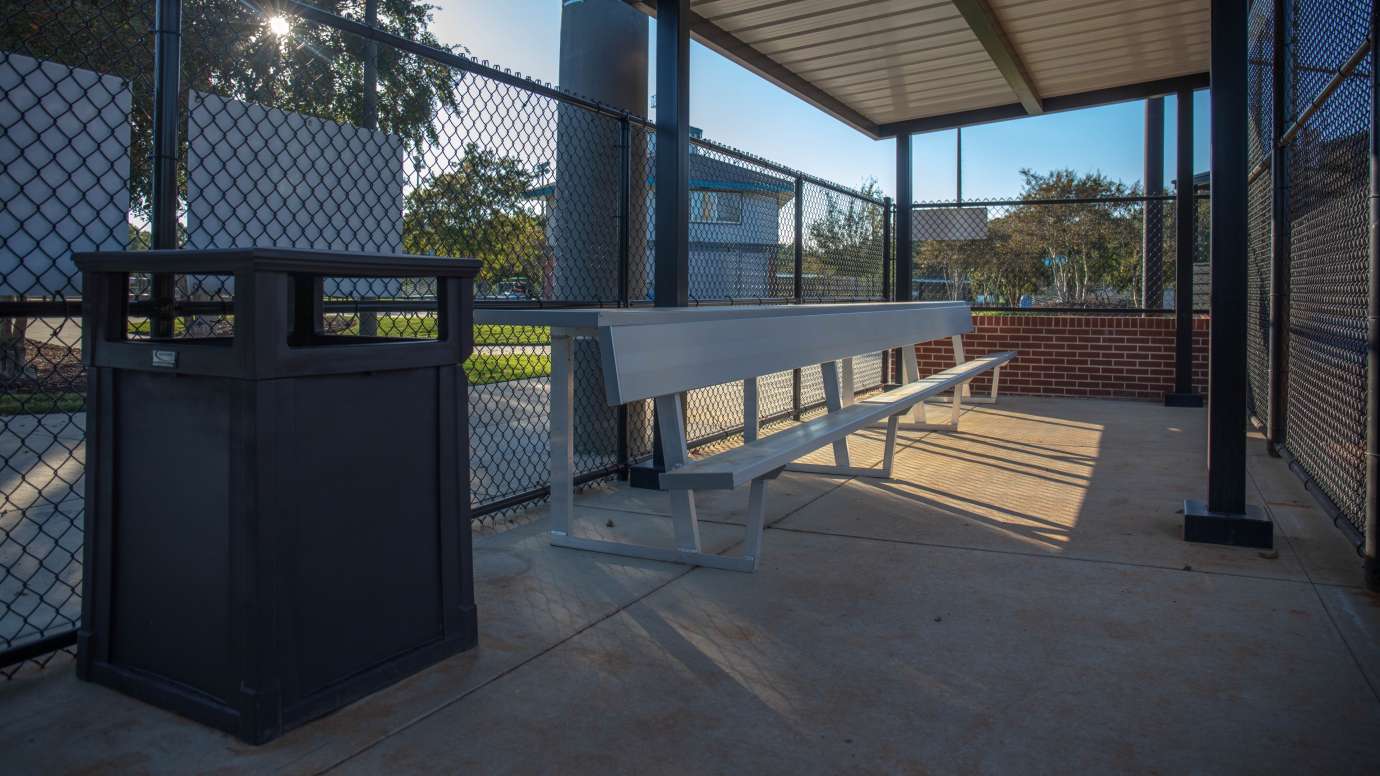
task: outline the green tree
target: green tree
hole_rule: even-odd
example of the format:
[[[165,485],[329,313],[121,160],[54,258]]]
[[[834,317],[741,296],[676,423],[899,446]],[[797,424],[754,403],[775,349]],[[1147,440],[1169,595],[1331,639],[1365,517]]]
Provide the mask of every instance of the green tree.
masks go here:
[[[1003,218],[999,230],[1007,236],[1006,249],[1015,255],[1003,257],[1006,262],[1026,269],[1037,259],[1049,281],[1040,285],[1058,304],[1080,305],[1139,296],[1142,208],[1141,204],[1110,201],[1019,205]],[[1099,173],[1079,174],[1067,169],[1040,174],[1024,168],[1022,199],[1039,201],[1133,197],[1140,193],[1139,186],[1129,186]]]
[[[824,194],[825,210],[823,217],[811,222],[806,229],[803,263],[803,273],[814,278],[809,283],[816,293],[805,292],[807,296],[842,293],[869,295],[880,292],[883,225],[883,208],[863,200],[825,190]],[[872,199],[881,199],[883,195],[875,178],[866,178],[858,189],[861,194]]]
[[[549,253],[545,237],[545,222],[534,206],[531,190],[538,177],[519,159],[503,156],[472,143],[466,145],[457,166],[422,183],[406,196],[404,219],[404,249],[411,253],[482,259],[484,263],[479,280],[481,287],[511,276],[521,276],[539,284],[545,273],[545,261]]]

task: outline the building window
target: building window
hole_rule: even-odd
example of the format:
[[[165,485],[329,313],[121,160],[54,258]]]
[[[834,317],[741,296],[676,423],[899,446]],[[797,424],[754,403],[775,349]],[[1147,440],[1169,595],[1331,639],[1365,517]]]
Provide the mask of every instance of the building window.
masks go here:
[[[720,223],[737,224],[742,222],[742,193],[730,192],[691,190],[690,195],[690,221],[698,223]]]

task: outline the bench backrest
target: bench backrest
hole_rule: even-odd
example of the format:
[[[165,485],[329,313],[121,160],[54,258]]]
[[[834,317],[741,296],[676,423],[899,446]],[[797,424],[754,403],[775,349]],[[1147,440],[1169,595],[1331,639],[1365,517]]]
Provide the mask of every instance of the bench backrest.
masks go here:
[[[971,332],[971,310],[964,302],[942,302],[904,309],[848,311],[847,307],[810,313],[605,327],[598,332],[607,400],[611,406],[739,380]]]

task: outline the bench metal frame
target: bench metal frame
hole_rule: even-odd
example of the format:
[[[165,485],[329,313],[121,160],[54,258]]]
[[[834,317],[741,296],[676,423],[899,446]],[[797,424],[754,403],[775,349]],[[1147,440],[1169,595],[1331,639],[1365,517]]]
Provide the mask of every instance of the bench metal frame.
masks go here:
[[[574,534],[574,340],[578,337],[598,337],[598,330],[551,327],[551,544],[561,547],[743,572],[757,570],[766,522],[766,483],[785,470],[820,474],[890,478],[895,458],[898,428],[932,431],[956,431],[969,382],[983,371],[992,370],[992,392],[986,402],[995,402],[1001,368],[1015,353],[997,355],[995,365],[986,365],[964,380],[944,382],[944,388],[913,387],[914,394],[868,413],[866,420],[830,434],[837,437],[815,447],[831,445],[835,465],[784,463],[749,478],[748,511],[744,550],[739,556],[718,555],[703,551],[694,490],[701,486],[728,489],[743,484],[736,481],[688,486],[678,471],[693,464],[687,443],[681,394],[653,396],[667,474],[661,476],[670,501],[675,548],[585,538]],[[855,404],[853,356],[820,363],[827,416],[836,416]],[[846,436],[886,420],[886,445],[881,467],[853,467]],[[759,439],[759,376],[742,377],[742,411],[745,446]],[[952,387],[951,420],[943,424],[927,424],[925,402],[940,390]],[[915,344],[903,345],[904,388],[920,381]],[[966,366],[960,334],[954,334],[955,370]],[[610,368],[609,355],[603,353],[605,371]],[[610,341],[599,341],[602,349],[610,346]]]

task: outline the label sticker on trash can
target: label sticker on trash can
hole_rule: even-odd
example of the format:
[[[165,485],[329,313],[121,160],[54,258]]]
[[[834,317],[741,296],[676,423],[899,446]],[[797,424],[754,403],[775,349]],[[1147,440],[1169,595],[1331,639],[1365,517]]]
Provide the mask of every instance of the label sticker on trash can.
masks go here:
[[[152,350],[152,366],[156,367],[173,368],[177,366],[178,355],[176,351],[162,350]]]

